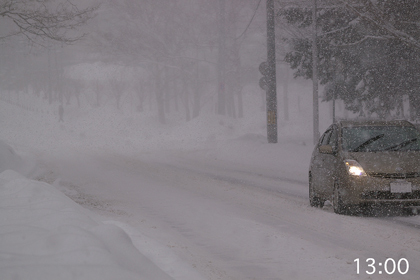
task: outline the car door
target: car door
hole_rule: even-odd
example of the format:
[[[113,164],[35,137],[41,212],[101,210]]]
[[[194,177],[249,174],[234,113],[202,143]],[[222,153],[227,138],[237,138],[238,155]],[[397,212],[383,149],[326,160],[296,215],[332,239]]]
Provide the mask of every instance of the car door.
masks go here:
[[[328,144],[332,131],[330,127],[321,137],[314,151],[311,166],[311,174],[312,178],[311,178],[314,189],[317,193],[323,196],[327,195],[327,192],[324,187],[325,186],[325,182],[323,177],[325,176],[325,170],[324,164],[325,158],[325,154],[320,153],[319,148],[320,147]]]
[[[337,160],[338,142],[338,129],[335,125],[331,128],[331,132],[328,139],[327,144],[332,147],[333,153],[324,153],[320,155],[322,163],[321,171],[322,177],[322,181],[323,187],[322,187],[327,195],[332,195],[334,187],[334,183],[336,176],[336,169],[338,164]]]

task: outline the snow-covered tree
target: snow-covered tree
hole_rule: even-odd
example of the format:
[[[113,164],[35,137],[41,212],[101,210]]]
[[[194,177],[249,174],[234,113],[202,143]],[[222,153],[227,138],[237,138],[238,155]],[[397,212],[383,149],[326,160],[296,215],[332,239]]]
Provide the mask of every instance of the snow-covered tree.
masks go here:
[[[420,66],[417,62],[420,58],[420,1],[379,0],[375,1],[367,0],[341,0],[334,3],[321,4],[317,13],[319,64],[319,75],[321,84],[325,84],[325,101],[340,97],[345,103],[347,108],[362,115],[375,113],[380,117],[386,118],[394,109],[394,115],[401,113],[402,96],[407,95],[410,99],[412,107],[411,113],[417,114],[416,107],[420,85]],[[312,78],[312,55],[311,48],[312,42],[309,36],[287,38],[293,49],[286,55],[286,60],[295,71],[295,76],[300,76],[308,79]],[[289,23],[307,30],[312,24],[311,7],[290,6],[279,12]]]

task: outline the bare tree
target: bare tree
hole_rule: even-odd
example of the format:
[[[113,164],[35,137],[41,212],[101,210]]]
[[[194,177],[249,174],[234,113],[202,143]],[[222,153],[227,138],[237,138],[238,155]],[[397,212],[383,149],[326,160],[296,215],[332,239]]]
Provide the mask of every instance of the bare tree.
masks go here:
[[[114,77],[109,80],[109,84],[112,94],[116,99],[116,107],[119,111],[120,108],[121,98],[124,93],[126,90],[127,86],[126,82],[121,79],[123,78]]]
[[[92,6],[84,9],[80,9],[69,0],[58,1],[48,0],[0,0],[0,17],[5,20],[11,23],[11,29],[6,34],[0,35],[0,39],[4,39],[16,35],[25,35],[30,41],[44,46],[43,42],[49,39],[63,43],[70,44],[82,38],[85,34],[81,34],[77,32],[77,28],[81,26],[94,16],[98,6]]]
[[[153,88],[160,122],[165,124],[169,102],[175,102],[173,91],[170,87],[170,80],[181,76],[191,80],[185,76],[194,75],[195,71],[194,66],[200,60],[195,55],[198,44],[203,45],[202,41],[198,36],[205,37],[208,41],[209,34],[203,35],[198,30],[202,25],[197,24],[199,18],[203,17],[202,13],[197,12],[198,4],[193,1],[183,0],[142,1],[129,0],[110,2],[108,7],[112,11],[114,20],[104,32],[99,32],[96,38],[97,49],[101,49],[107,53],[107,57],[112,57],[115,62],[127,65],[141,65],[151,73]],[[183,75],[173,75],[177,72],[183,72]]]
[[[168,109],[172,106],[176,108],[178,100],[182,100],[185,109],[186,121],[199,116],[202,109],[208,106],[214,112],[219,104],[226,109],[226,113],[232,117],[243,114],[241,90],[244,84],[249,83],[250,79],[246,80],[240,79],[248,64],[254,65],[252,55],[246,55],[252,48],[246,48],[246,42],[255,41],[255,36],[249,36],[260,32],[256,29],[256,24],[251,24],[259,9],[258,1],[252,0],[226,0],[226,10],[225,59],[218,61],[218,41],[219,1],[193,0],[127,0],[123,1],[110,1],[102,7],[104,12],[97,18],[106,18],[106,22],[93,37],[95,41],[95,50],[102,50],[104,61],[131,66],[142,67],[149,72],[148,79],[153,86],[146,94],[153,94],[159,119],[163,124],[169,113]],[[225,101],[218,100],[217,91],[218,87],[217,76],[217,68],[222,62],[225,66]]]

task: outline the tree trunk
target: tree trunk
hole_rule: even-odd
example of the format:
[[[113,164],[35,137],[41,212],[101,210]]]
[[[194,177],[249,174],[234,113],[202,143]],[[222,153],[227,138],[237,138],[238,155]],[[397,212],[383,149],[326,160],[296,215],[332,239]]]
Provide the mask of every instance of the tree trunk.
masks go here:
[[[169,88],[169,79],[170,72],[168,67],[166,65],[164,68],[164,80],[163,85],[164,91],[163,89],[164,96],[165,112],[169,114],[171,109],[170,107],[171,100],[171,96]]]
[[[199,74],[199,70],[198,63],[197,63],[196,67],[194,91],[193,102],[193,113],[192,118],[194,118],[198,117],[200,112],[200,108],[201,104],[200,105],[201,98],[200,87],[200,83],[199,78],[200,78]]]
[[[285,121],[289,121],[289,105],[288,88],[289,82],[288,80],[289,68],[286,68],[285,72],[283,76],[283,101],[284,119]]]
[[[187,122],[191,120],[190,110],[189,105],[189,93],[187,85],[186,77],[184,75],[183,80],[183,101],[185,109],[186,116],[186,120]]]
[[[155,93],[157,105],[158,115],[159,122],[162,124],[166,124],[165,112],[164,95],[162,91],[161,78],[161,71],[162,71],[159,67],[159,65],[156,65],[156,76]]]
[[[174,98],[174,106],[175,112],[179,112],[178,95],[179,97],[178,82],[176,75],[175,74],[172,78],[172,86]]]
[[[238,95],[238,118],[242,118],[244,117],[243,106],[243,95],[242,90],[243,88],[241,87],[237,95]]]
[[[225,11],[225,0],[219,0],[219,14],[220,18],[219,23],[218,48],[218,70],[217,68],[218,74],[218,88],[217,109],[217,113],[221,115],[226,115],[226,88],[225,84],[226,70],[226,42]]]

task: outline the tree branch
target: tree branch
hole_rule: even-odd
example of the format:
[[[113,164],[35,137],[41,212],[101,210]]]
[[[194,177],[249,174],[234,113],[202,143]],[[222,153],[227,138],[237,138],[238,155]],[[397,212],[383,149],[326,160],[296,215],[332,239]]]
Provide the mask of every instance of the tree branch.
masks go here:
[[[70,35],[69,31],[73,32],[79,27],[85,24],[87,21],[95,16],[95,12],[99,6],[93,6],[82,10],[78,9],[76,5],[69,1],[61,2],[54,10],[49,0],[44,0],[33,1],[27,0],[22,1],[12,0],[0,1],[0,16],[9,20],[14,23],[18,30],[11,31],[8,35],[1,37],[2,39],[19,34],[26,36],[31,41],[40,44],[39,40],[43,41],[48,39],[61,42],[66,44],[70,44],[83,38],[86,34],[78,34],[74,33]]]
[[[388,21],[385,18],[382,11],[377,7],[369,0],[364,0],[366,3],[365,7],[371,10],[371,15],[362,12],[357,9],[350,4],[348,0],[338,0],[341,2],[351,11],[355,13],[365,20],[372,23],[382,30],[391,35],[392,37],[401,41],[408,45],[417,49],[420,49],[420,43],[411,36],[403,31],[399,30]]]

